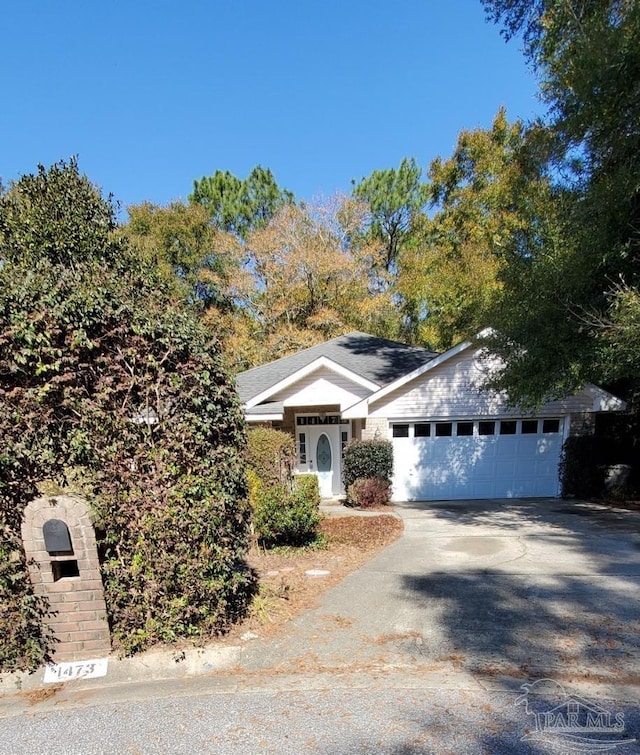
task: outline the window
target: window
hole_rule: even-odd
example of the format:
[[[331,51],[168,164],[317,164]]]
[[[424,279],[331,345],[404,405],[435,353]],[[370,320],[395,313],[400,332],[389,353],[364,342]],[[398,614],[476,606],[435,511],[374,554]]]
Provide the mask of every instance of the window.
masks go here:
[[[560,428],[560,419],[544,419],[543,422],[543,428],[542,433],[558,433]]]
[[[430,430],[431,428],[430,423],[417,423],[414,427],[414,433],[415,437],[430,437]]]
[[[473,436],[473,422],[457,422],[456,432],[457,436]]]
[[[344,431],[341,431],[341,447],[342,455],[344,455],[344,451],[346,446],[348,442],[348,432]]]
[[[522,434],[536,434],[538,431],[538,420],[522,420],[522,428],[521,430]]]
[[[307,461],[306,456],[306,433],[299,433],[298,437],[299,447],[299,460],[300,464],[306,464]]]
[[[435,433],[437,437],[448,437],[452,435],[452,422],[442,422],[440,423],[436,423],[435,429]]]
[[[517,430],[517,420],[504,420],[500,422],[500,435],[512,435],[516,434]]]
[[[495,421],[480,421],[479,424],[479,435],[484,436],[495,435]]]
[[[392,436],[395,438],[400,438],[409,437],[409,424],[394,424],[392,427]]]
[[[334,414],[330,415],[322,414],[311,416],[299,416],[295,419],[298,426],[313,425],[348,425],[351,421],[347,419],[342,419],[340,415]]]

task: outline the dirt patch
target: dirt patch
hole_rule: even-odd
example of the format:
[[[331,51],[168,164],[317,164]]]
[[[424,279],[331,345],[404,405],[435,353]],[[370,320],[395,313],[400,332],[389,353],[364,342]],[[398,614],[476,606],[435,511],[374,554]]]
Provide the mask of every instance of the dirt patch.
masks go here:
[[[389,514],[374,516],[333,516],[322,520],[319,530],[325,539],[325,546],[320,548],[261,550],[252,553],[248,559],[251,566],[260,576],[260,591],[254,600],[250,616],[231,630],[224,642],[235,642],[252,634],[264,637],[279,633],[283,624],[314,605],[319,596],[368,561],[377,553],[400,536],[403,527],[401,519]],[[309,576],[305,573],[311,570],[329,571],[326,576]]]
[[[615,509],[622,509],[632,511],[640,512],[640,500],[614,500],[616,499],[609,500],[606,499],[602,500],[596,500],[595,502],[608,508]]]
[[[61,690],[63,685],[51,685],[53,686],[42,687],[32,690],[26,691],[19,693],[19,696],[25,699],[31,707],[32,706],[41,703],[55,696],[56,693]]]

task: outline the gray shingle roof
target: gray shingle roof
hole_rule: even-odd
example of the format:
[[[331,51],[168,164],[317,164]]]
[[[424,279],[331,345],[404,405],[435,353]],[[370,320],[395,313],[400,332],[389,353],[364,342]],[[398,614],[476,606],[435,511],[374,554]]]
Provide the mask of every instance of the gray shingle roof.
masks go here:
[[[387,384],[433,359],[438,354],[419,347],[414,347],[359,332],[352,332],[291,355],[241,373],[236,378],[238,393],[243,403],[286,378],[322,356],[326,357],[345,368],[382,387]]]

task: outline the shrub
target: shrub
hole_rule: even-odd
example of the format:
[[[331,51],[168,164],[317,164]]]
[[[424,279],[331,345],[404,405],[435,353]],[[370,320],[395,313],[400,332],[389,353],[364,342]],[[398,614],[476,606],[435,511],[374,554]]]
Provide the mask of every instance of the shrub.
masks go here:
[[[282,485],[290,489],[296,455],[295,440],[291,435],[280,430],[264,427],[257,427],[250,430],[248,434],[247,451],[247,462],[262,484],[267,486]]]
[[[256,534],[262,545],[269,547],[280,545],[304,545],[314,539],[320,519],[318,503],[320,499],[317,478],[311,475],[305,475],[303,481],[295,485],[293,491],[289,492],[283,485],[265,487],[260,485],[256,491],[256,499],[254,513],[254,525]],[[314,477],[315,485],[309,478]]]
[[[345,449],[343,460],[343,480],[345,488],[348,492],[350,487],[356,480],[376,477],[388,480],[391,478],[393,469],[393,450],[392,443],[387,440],[368,440],[364,441],[352,441]]]
[[[567,438],[563,445],[560,463],[560,473],[562,497],[574,496],[580,498],[598,497],[602,492],[604,485],[604,472],[599,451],[600,442],[596,436],[575,436]]]
[[[34,668],[54,649],[44,623],[47,603],[33,594],[19,534],[24,509],[45,479],[65,486],[71,472],[82,484],[95,514],[108,617],[116,649],[129,654],[157,643],[188,637],[206,637],[222,631],[245,612],[256,584],[244,561],[248,540],[249,507],[246,502],[245,466],[241,451],[246,441],[242,411],[218,347],[190,309],[180,304],[156,268],[117,235],[114,207],[78,171],[74,161],[24,177],[5,191],[0,189],[0,525],[0,669]]]
[[[390,500],[391,490],[391,484],[389,480],[378,477],[372,477],[370,478],[359,478],[348,488],[348,500],[352,503],[362,508],[373,508],[388,504]]]
[[[310,505],[314,505],[316,508],[319,507],[321,500],[318,478],[315,474],[300,474],[294,476],[294,492],[298,491],[302,495],[308,500]]]

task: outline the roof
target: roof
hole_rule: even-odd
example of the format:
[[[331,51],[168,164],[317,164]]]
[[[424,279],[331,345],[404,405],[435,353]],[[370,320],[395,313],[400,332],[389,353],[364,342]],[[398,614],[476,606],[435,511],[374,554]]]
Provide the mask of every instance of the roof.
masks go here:
[[[236,379],[236,383],[239,395],[243,403],[289,377],[322,357],[329,359],[344,368],[381,387],[393,382],[402,376],[422,366],[438,355],[423,348],[410,346],[356,331],[306,349],[291,355],[248,370],[239,374]]]

